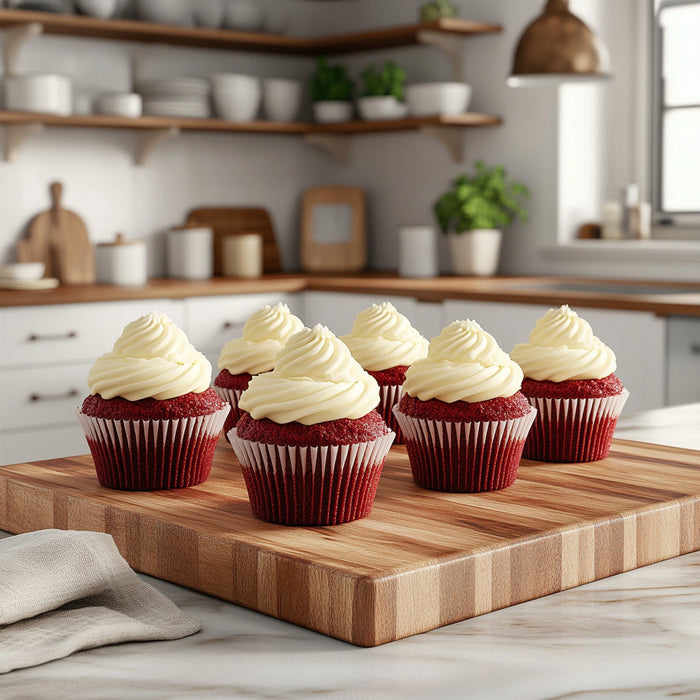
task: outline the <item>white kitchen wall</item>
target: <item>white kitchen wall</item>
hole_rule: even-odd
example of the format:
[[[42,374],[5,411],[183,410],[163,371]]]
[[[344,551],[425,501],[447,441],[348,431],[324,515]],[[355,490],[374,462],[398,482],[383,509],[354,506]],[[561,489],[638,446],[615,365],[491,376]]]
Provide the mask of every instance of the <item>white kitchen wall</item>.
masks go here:
[[[464,40],[463,75],[475,88],[471,109],[503,116],[502,127],[464,130],[465,161],[453,164],[441,144],[417,133],[370,135],[353,138],[351,166],[338,166],[326,154],[292,136],[189,134],[159,147],[146,167],[133,165],[136,135],[111,130],[50,129],[26,143],[16,163],[0,162],[0,259],[7,261],[14,255],[14,244],[33,215],[49,206],[48,185],[55,178],[65,183],[64,204],[85,218],[93,242],[108,240],[118,231],[149,241],[152,275],[163,272],[162,230],[181,221],[188,210],[199,205],[260,205],[271,210],[286,269],[298,266],[297,242],[300,194],[305,187],[334,183],[360,185],[367,190],[371,267],[394,270],[397,260],[396,227],[408,223],[432,223],[431,204],[451,179],[478,159],[505,164],[513,178],[526,182],[532,191],[529,223],[511,225],[505,241],[501,269],[509,273],[698,279],[699,251],[690,244],[678,251],[672,242],[660,250],[629,243],[619,250],[567,246],[578,224],[598,218],[600,202],[617,194],[639,169],[639,131],[636,120],[634,70],[637,24],[628,18],[637,16],[641,0],[574,0],[571,8],[600,31],[611,50],[614,76],[607,84],[518,90],[505,87],[513,49],[522,28],[541,11],[543,0],[458,0],[461,16],[504,24],[504,32]],[[81,94],[129,88],[134,55],[145,76],[204,75],[227,70],[306,78],[313,68],[309,59],[51,37],[39,37],[25,46],[20,58],[20,70],[70,72]],[[291,10],[290,34],[328,34],[415,22],[421,0],[341,0],[321,3],[308,0],[270,0],[271,4]],[[355,74],[372,61],[396,60],[406,68],[411,81],[450,79],[448,60],[437,49],[412,47],[343,56]],[[450,268],[442,250],[443,270]]]

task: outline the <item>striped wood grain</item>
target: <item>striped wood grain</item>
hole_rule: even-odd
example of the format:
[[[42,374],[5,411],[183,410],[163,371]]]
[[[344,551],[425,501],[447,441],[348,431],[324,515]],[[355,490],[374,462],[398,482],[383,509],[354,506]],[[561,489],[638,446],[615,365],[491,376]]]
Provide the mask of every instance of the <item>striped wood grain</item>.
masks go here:
[[[615,441],[609,457],[599,462],[575,465],[538,463],[524,460],[516,483],[504,491],[473,495],[429,492],[416,486],[411,479],[404,447],[392,448],[369,519],[334,527],[296,528],[270,525],[252,518],[237,461],[227,444],[218,449],[211,478],[203,485],[182,491],[139,493],[111,491],[98,485],[89,456],[0,467],[0,528],[15,533],[51,527],[111,532],[122,554],[135,569],[365,647],[377,645],[678,555],[700,549],[700,452],[627,441]]]

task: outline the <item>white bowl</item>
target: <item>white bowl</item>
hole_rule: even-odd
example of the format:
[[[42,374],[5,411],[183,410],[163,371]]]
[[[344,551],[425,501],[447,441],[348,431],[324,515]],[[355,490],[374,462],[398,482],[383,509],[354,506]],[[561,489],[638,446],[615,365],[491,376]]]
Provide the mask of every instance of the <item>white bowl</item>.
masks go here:
[[[268,119],[279,122],[292,122],[298,114],[301,104],[303,89],[302,81],[289,79],[271,78],[263,81],[263,102],[265,114]]]
[[[471,95],[471,86],[465,83],[451,82],[438,82],[434,83],[423,83],[408,85],[405,90],[406,98],[410,114],[414,116],[453,115],[464,113],[467,109]]]
[[[186,0],[137,0],[136,4],[138,17],[143,20],[158,23],[180,25],[190,25],[192,22],[192,12],[190,3]]]
[[[358,99],[358,110],[362,119],[367,120],[374,120],[378,121],[383,120],[400,119],[406,116],[408,111],[407,105],[393,96],[373,96],[369,97],[363,97]]]
[[[142,99],[141,95],[134,93],[105,93],[96,98],[95,103],[95,109],[98,113],[122,116],[135,118],[142,116]]]
[[[5,76],[4,85],[5,109],[14,110],[47,113],[63,116],[71,115],[72,110],[72,84],[70,78],[62,75],[37,73],[19,76]]]
[[[225,26],[231,29],[243,31],[259,31],[263,28],[265,10],[261,0],[228,0],[228,4],[226,9]]]
[[[75,0],[75,5],[79,11],[86,15],[105,19],[114,16],[120,0]]]
[[[214,75],[211,80],[212,84],[212,97],[216,114],[223,119],[239,122],[250,122],[256,117],[260,106],[262,95],[261,81],[258,77],[242,74],[227,73]]]
[[[315,120],[319,123],[337,123],[351,121],[353,114],[353,103],[349,101],[317,101],[313,103],[313,111]]]
[[[28,262],[24,263],[13,263],[0,266],[0,279],[7,280],[38,280],[43,277],[45,270],[45,264],[42,262]]]

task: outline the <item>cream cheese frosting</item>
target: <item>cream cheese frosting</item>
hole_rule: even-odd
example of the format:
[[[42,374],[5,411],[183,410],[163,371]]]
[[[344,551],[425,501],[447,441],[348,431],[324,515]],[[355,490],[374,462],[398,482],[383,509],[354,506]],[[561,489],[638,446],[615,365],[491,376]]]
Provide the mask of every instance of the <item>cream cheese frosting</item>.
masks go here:
[[[344,418],[356,419],[366,415],[379,404],[379,388],[377,382],[366,372],[352,356],[348,348],[326,327],[319,324],[312,329],[305,328],[291,336],[279,354],[273,370],[253,377],[238,401],[240,410],[247,411],[255,419],[267,418],[277,423],[297,422],[307,425]]]
[[[340,337],[350,350],[353,356],[365,370],[379,371],[398,366],[407,366],[426,356],[429,343],[390,302],[384,302],[378,305],[374,304],[359,313],[354,321],[351,333]]]
[[[451,323],[435,338],[430,342],[427,357],[416,362],[406,371],[406,379],[403,385],[404,392],[423,401],[437,399],[447,403],[462,401],[471,403],[514,395],[522,387],[523,371],[498,345],[493,337],[472,320],[459,320]]]
[[[548,311],[536,323],[529,337],[529,342],[517,344],[511,352],[511,358],[519,364],[527,377],[539,381],[548,381],[559,382],[567,380],[601,379],[614,373],[616,369],[616,358],[614,352],[595,336],[589,323],[565,305]]]
[[[291,313],[287,305],[283,303],[279,303],[272,307],[268,305],[263,306],[248,318],[242,330],[242,337],[233,339],[224,345],[218,361],[218,369],[227,369],[230,374],[248,373],[253,374],[270,371],[274,366],[277,355],[290,336],[301,330],[304,326],[301,320]]]
[[[190,344],[184,332],[180,329],[164,314],[149,313],[128,324],[114,344],[112,351],[99,357],[88,373],[88,386],[92,394],[99,394],[105,399],[120,397],[133,401],[148,398],[163,400],[177,397],[191,392],[199,394],[210,387],[212,368],[208,360]]]

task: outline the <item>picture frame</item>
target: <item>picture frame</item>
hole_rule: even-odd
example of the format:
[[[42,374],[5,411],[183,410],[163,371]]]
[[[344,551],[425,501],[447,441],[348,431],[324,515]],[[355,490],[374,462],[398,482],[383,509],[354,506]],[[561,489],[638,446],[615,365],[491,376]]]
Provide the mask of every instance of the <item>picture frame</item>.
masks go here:
[[[300,261],[303,270],[309,272],[358,272],[363,270],[367,264],[366,215],[365,193],[361,188],[346,186],[333,185],[306,189],[303,194],[302,201],[300,247]]]

